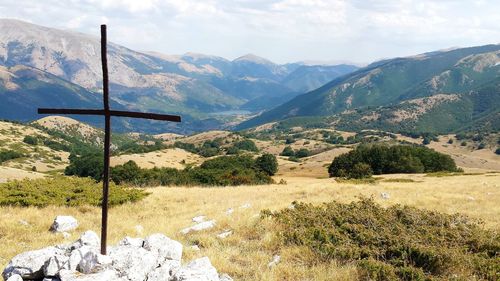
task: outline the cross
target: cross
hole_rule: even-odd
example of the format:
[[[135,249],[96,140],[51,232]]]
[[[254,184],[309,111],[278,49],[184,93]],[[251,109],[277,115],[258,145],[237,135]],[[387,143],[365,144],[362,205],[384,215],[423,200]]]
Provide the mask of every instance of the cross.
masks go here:
[[[104,109],[60,109],[38,108],[38,114],[65,114],[88,115],[100,115],[105,117],[104,159],[103,184],[102,211],[101,238],[101,254],[106,255],[108,210],[109,180],[110,152],[111,118],[111,116],[150,119],[177,122],[181,122],[181,116],[148,113],[124,111],[111,110],[109,106],[109,91],[107,59],[107,42],[106,25],[101,25],[101,54],[103,78],[103,97]]]

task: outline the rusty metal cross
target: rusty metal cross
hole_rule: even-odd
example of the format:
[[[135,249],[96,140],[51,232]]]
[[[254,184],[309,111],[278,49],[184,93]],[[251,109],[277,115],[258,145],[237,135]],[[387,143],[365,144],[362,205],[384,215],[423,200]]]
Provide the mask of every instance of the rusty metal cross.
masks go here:
[[[38,108],[38,114],[65,114],[88,115],[100,115],[105,117],[104,159],[103,184],[102,209],[101,242],[101,254],[106,255],[108,216],[109,175],[110,155],[111,116],[150,119],[177,122],[181,122],[181,116],[148,113],[124,111],[111,110],[109,106],[109,86],[107,60],[107,38],[106,25],[101,25],[101,54],[103,78],[103,97],[104,109],[60,109]]]

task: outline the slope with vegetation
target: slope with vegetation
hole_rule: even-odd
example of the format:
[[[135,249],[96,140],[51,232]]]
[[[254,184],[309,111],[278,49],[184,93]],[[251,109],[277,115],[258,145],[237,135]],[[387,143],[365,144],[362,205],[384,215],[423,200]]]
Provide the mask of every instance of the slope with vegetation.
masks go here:
[[[337,115],[342,122],[344,129],[357,130],[361,128],[376,128],[384,130],[402,130],[400,129],[446,132],[479,125],[492,130],[498,130],[498,78],[500,74],[500,45],[488,45],[478,47],[466,48],[449,51],[429,53],[413,57],[391,59],[374,63],[353,73],[336,79],[321,88],[299,96],[288,102],[255,118],[242,123],[237,128],[247,128],[269,122],[293,117],[319,115],[324,116]],[[413,105],[424,102],[426,104],[422,112],[422,107]]]

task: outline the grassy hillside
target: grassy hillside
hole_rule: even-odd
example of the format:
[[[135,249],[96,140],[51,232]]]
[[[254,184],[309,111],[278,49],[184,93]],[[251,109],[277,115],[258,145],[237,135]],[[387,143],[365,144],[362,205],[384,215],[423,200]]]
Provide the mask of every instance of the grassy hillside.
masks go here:
[[[230,275],[236,280],[359,280],[361,271],[355,262],[327,261],[317,259],[315,252],[306,247],[282,244],[276,232],[281,226],[276,221],[258,218],[260,211],[266,209],[277,211],[287,208],[295,201],[317,204],[334,200],[341,203],[356,201],[359,196],[374,197],[375,201],[385,207],[401,204],[446,214],[462,213],[474,219],[483,219],[485,229],[494,230],[500,228],[499,213],[498,174],[442,177],[427,177],[416,175],[409,177],[413,181],[397,182],[402,176],[384,177],[387,181],[381,180],[376,184],[336,183],[329,179],[299,178],[286,178],[287,185],[244,186],[233,188],[176,187],[147,189],[152,194],[139,202],[113,207],[109,212],[109,226],[114,230],[109,233],[109,242],[112,246],[125,236],[141,237],[160,232],[181,242],[184,247],[183,260],[187,261],[197,257],[208,256],[217,269]],[[45,208],[0,207],[2,218],[0,222],[0,244],[13,246],[0,248],[0,266],[6,265],[11,257],[23,251],[74,241],[83,231],[90,229],[98,232],[100,228],[100,208],[91,206],[69,207],[52,206]],[[80,226],[68,239],[47,231],[56,215],[71,215],[78,219]],[[217,221],[214,229],[183,235],[179,231],[193,224],[191,219],[200,214]],[[275,267],[267,267],[274,255],[281,255],[281,260]],[[215,236],[227,230],[232,230],[233,234],[223,240]],[[390,194],[390,199],[384,199],[379,195],[383,192]],[[197,245],[201,251],[193,250],[192,245]],[[20,220],[26,221],[28,225],[20,224]],[[33,231],[39,235],[33,236]]]
[[[442,94],[455,94],[464,95],[472,91],[482,94],[480,100],[496,97],[496,92],[490,87],[496,87],[500,73],[500,45],[489,45],[485,46],[459,49],[451,51],[430,53],[413,57],[392,59],[375,63],[348,75],[339,78],[318,89],[299,96],[281,106],[260,115],[239,125],[238,129],[247,128],[272,121],[298,116],[329,115],[338,114],[347,110],[363,110],[368,107],[382,107],[393,106],[408,100]],[[448,131],[455,127],[456,123],[449,123],[445,119],[442,123]],[[479,103],[478,99],[463,96],[466,102]],[[452,114],[458,113],[461,109],[456,109]],[[453,116],[451,118],[461,118]]]

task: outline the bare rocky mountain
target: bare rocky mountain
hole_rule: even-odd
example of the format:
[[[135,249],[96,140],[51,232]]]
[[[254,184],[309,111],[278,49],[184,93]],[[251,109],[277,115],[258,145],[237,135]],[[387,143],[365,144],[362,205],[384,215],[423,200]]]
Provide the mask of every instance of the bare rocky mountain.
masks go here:
[[[289,100],[300,93],[301,87],[294,86],[301,83],[301,77],[296,75],[286,79],[300,65],[279,65],[254,55],[247,55],[232,61],[219,57],[192,53],[181,55],[167,55],[154,52],[141,53],[113,43],[108,44],[108,56],[112,99],[120,106],[131,109],[175,113],[189,115],[198,125],[184,130],[188,131],[207,129],[203,126],[196,128],[200,123],[209,123],[216,127],[223,124],[211,118],[222,112],[229,112],[241,110],[259,111],[273,107]],[[49,28],[11,19],[0,19],[0,65],[9,68],[19,66],[25,66],[47,73],[92,93],[99,93],[101,84],[100,42],[98,37],[72,31]],[[328,74],[328,81],[351,70],[342,70]],[[318,72],[319,82],[326,82],[323,72]],[[56,96],[64,104],[65,95]],[[316,72],[312,71],[307,74],[313,78]],[[266,97],[271,102],[258,102]],[[289,87],[291,78],[296,83]],[[74,103],[74,108],[83,105]],[[12,116],[0,116],[7,119]]]

